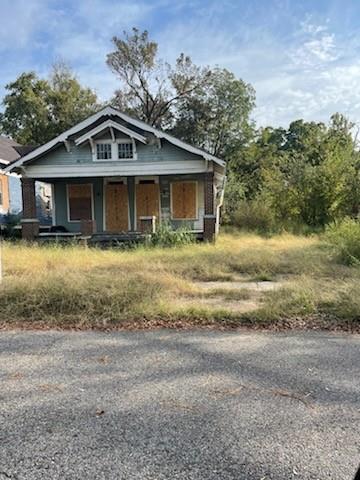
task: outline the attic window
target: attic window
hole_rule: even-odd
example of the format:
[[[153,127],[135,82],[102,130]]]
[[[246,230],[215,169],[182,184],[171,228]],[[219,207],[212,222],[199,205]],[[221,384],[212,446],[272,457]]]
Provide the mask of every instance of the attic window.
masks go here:
[[[121,159],[130,159],[134,158],[133,145],[133,143],[131,142],[122,142],[118,144],[118,158]]]
[[[111,160],[112,156],[112,152],[111,143],[97,143],[96,146],[96,153],[97,157],[95,157],[99,160]]]

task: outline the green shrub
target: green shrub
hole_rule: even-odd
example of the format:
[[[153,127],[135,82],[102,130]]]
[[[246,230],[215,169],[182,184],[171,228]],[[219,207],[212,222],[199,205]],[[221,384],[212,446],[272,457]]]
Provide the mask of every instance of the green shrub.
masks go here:
[[[360,264],[360,222],[354,219],[346,218],[341,222],[327,227],[325,234],[325,239],[332,247],[336,256],[337,256],[340,261],[346,265]]]
[[[152,246],[171,247],[186,245],[190,244],[194,242],[194,237],[189,228],[183,227],[178,229],[174,229],[169,222],[162,222],[158,227],[155,233],[151,235],[150,243]]]
[[[233,214],[232,221],[233,225],[239,228],[251,231],[255,231],[261,233],[273,233],[276,229],[275,219],[272,210],[260,199],[256,199],[251,201],[240,201]]]

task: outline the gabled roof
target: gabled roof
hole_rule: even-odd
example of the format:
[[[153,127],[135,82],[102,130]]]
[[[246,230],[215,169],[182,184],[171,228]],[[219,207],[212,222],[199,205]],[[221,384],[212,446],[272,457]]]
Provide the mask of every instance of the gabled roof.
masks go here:
[[[18,143],[11,139],[0,135],[0,162],[1,166],[4,166],[20,158],[20,154],[18,152],[15,147],[19,147],[20,145]]]
[[[200,156],[209,161],[213,161],[221,166],[225,166],[225,162],[222,160],[200,149],[186,143],[166,133],[149,125],[142,121],[133,118],[112,107],[108,106],[84,120],[47,143],[35,149],[17,160],[6,168],[6,171],[10,171],[15,168],[20,166],[29,161],[45,153],[60,143],[67,141],[69,137],[89,127],[94,123],[103,117],[108,116],[118,117],[128,124],[133,126],[146,132],[152,133],[156,138],[163,139],[184,150]]]
[[[130,137],[136,139],[141,142],[146,144],[146,138],[138,133],[123,126],[111,120],[107,120],[96,127],[87,132],[83,135],[75,140],[75,145],[80,145],[93,136],[99,133],[108,128],[110,129],[115,129],[124,133]]]

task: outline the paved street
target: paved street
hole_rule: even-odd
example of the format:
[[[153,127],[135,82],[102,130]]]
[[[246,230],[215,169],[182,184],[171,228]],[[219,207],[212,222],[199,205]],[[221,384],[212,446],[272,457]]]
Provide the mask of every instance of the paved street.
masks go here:
[[[215,479],[258,480],[323,479],[350,480],[360,459],[360,336],[322,333],[278,333],[191,331],[161,331],[97,333],[93,332],[0,332],[0,479],[72,479],[211,480]]]

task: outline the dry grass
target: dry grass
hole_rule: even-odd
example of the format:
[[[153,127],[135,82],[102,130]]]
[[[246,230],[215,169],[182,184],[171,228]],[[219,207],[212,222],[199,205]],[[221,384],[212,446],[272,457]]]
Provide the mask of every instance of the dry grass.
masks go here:
[[[77,246],[43,246],[5,243],[3,255],[5,277],[0,293],[0,323],[3,327],[16,326],[34,327],[111,328],[164,325],[178,327],[189,325],[288,327],[295,326],[358,329],[360,314],[359,267],[349,267],[336,264],[327,248],[317,236],[307,237],[283,235],[267,239],[256,235],[234,233],[221,235],[215,246],[200,244],[171,249],[141,249],[129,251],[90,249]],[[230,281],[240,276],[249,281],[281,280],[281,289],[257,294],[259,305],[256,311],[238,312],[226,308],[226,301],[251,299],[252,293],[246,290],[215,289],[203,294],[192,281]],[[222,302],[189,307],[174,299],[221,296]]]

